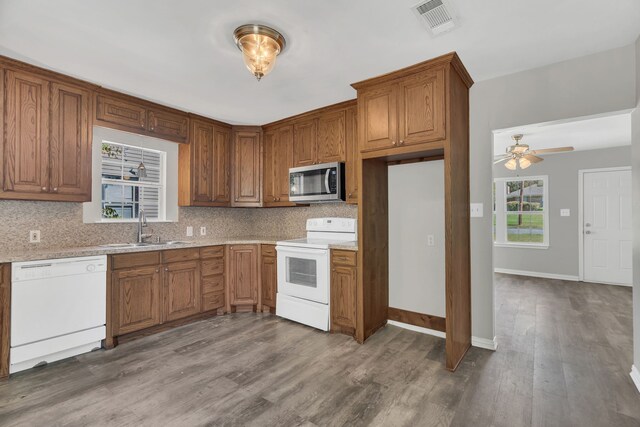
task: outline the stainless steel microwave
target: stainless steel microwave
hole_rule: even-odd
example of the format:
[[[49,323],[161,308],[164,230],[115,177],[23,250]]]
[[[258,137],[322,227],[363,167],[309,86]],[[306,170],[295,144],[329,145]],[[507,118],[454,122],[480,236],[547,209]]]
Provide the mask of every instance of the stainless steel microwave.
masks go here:
[[[330,202],[345,201],[344,191],[345,185],[344,163],[338,162],[334,162],[294,168],[289,169],[289,200],[293,202],[309,203]]]

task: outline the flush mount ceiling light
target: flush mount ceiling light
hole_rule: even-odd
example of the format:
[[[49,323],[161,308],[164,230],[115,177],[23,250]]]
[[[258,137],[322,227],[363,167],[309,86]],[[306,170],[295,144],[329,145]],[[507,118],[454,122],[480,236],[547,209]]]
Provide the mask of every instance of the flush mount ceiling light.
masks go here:
[[[259,81],[272,70],[275,64],[277,56],[284,50],[286,43],[284,38],[278,31],[266,26],[255,24],[249,24],[238,27],[234,32],[234,38],[237,46],[242,52],[245,65]]]
[[[510,170],[515,170],[519,167],[521,169],[525,169],[529,167],[534,163],[538,163],[544,160],[544,159],[536,155],[538,154],[553,153],[560,152],[573,151],[574,147],[561,147],[545,149],[531,150],[530,149],[529,145],[520,143],[523,137],[522,134],[511,135],[516,144],[507,147],[506,154],[497,157],[493,163],[496,164],[503,162],[505,167]]]

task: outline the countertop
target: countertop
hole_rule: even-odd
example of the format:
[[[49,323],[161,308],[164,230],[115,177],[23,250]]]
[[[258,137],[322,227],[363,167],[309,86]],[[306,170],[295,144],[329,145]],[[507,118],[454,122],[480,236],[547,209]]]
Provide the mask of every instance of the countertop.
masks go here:
[[[0,254],[0,263],[5,263],[63,258],[129,253],[201,247],[220,245],[239,244],[276,244],[277,241],[286,240],[286,238],[264,237],[238,237],[190,240],[184,243],[176,244],[155,244],[146,246],[124,247],[119,247],[97,246],[42,249],[35,248],[28,251],[17,251],[13,252],[3,250]],[[335,245],[330,245],[330,249],[347,250],[358,251],[357,242],[342,242]]]

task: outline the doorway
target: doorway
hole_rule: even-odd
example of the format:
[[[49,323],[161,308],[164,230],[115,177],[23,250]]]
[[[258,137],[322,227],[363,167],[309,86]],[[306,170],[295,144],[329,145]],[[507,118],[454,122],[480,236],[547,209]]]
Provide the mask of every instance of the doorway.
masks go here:
[[[580,277],[581,281],[588,282],[632,286],[632,216],[631,167],[620,167],[618,168],[592,169],[579,171],[579,193]]]

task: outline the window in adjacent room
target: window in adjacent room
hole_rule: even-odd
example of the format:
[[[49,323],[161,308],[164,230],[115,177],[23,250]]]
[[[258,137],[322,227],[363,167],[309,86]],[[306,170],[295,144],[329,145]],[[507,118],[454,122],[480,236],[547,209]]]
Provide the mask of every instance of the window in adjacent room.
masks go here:
[[[494,185],[494,240],[496,245],[519,246],[548,247],[548,185],[546,176],[535,176],[531,177],[501,178],[495,180]]]

